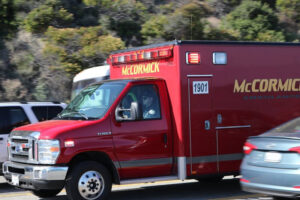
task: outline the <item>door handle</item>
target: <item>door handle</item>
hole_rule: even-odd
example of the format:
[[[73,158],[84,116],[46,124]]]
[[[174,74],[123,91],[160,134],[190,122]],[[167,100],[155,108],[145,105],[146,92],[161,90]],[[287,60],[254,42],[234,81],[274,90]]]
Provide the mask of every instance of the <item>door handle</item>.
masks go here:
[[[163,137],[165,148],[167,148],[168,138],[167,134],[165,133],[163,136]]]
[[[209,120],[205,120],[205,130],[210,130],[210,121]]]

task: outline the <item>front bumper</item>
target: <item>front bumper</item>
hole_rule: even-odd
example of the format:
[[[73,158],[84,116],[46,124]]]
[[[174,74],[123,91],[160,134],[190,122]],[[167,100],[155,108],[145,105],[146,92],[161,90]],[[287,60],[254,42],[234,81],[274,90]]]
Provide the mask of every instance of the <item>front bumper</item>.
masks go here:
[[[60,189],[64,187],[66,175],[67,175],[68,167],[52,166],[46,166],[34,165],[24,164],[8,161],[3,164],[3,174],[8,183],[15,186],[26,189],[38,190],[45,189]]]

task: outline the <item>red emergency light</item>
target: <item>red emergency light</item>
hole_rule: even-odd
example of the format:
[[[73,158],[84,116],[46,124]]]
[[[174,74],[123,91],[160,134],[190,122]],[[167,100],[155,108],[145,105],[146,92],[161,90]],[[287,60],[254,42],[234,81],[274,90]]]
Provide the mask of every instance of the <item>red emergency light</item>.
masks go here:
[[[112,64],[121,64],[137,62],[152,60],[162,59],[172,57],[172,52],[173,48],[171,47],[167,47],[169,48],[157,49],[149,49],[144,51],[130,52],[127,53],[123,55],[116,55],[112,56],[111,60]]]
[[[200,53],[198,52],[187,52],[186,55],[186,63],[189,64],[199,64],[201,61]]]

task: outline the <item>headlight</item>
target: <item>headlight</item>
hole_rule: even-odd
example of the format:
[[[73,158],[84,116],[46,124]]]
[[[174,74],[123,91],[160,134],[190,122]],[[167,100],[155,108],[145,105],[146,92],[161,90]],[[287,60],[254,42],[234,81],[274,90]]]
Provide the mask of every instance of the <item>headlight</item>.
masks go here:
[[[59,140],[39,140],[38,143],[38,160],[40,164],[55,164],[58,157],[60,153],[60,145]]]

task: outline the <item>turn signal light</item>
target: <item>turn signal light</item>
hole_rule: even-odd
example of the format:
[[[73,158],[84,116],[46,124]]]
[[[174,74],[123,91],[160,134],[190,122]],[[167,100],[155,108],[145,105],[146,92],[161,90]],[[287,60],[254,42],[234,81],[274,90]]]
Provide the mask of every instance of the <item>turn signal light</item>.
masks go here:
[[[249,154],[255,149],[256,149],[258,148],[254,145],[248,142],[246,142],[243,147],[244,153],[245,154]]]
[[[74,147],[75,146],[75,142],[72,140],[68,140],[64,142],[65,147]]]

